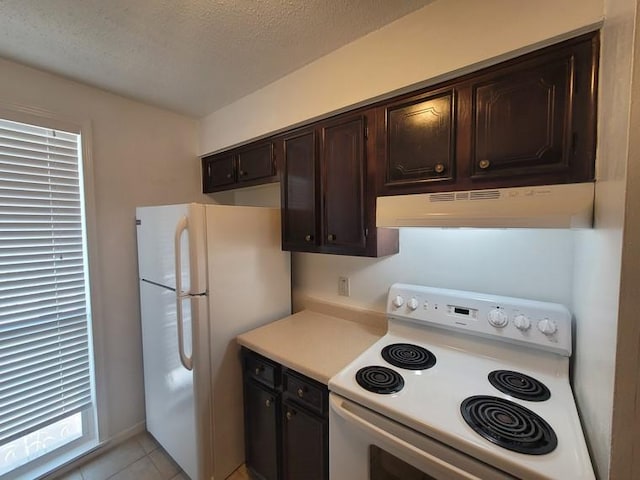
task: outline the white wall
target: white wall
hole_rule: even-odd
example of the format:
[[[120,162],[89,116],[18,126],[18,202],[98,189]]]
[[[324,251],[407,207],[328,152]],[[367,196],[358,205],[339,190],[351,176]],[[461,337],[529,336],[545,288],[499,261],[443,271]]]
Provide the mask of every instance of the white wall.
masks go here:
[[[597,224],[595,230],[576,235],[567,232],[497,231],[490,232],[454,231],[401,231],[401,255],[377,260],[304,254],[294,254],[294,288],[314,296],[380,309],[384,292],[390,282],[404,280],[558,301],[576,309],[578,344],[575,369],[577,398],[594,458],[603,479],[607,477],[610,455],[612,386],[618,289],[623,188],[615,183],[624,177],[626,124],[625,99],[628,95],[629,31],[635,18],[631,14],[633,0],[583,0],[519,2],[491,0],[479,3],[472,0],[439,0],[412,14],[402,18],[209,115],[201,122],[200,153],[205,154],[317,117],[417,84],[428,84],[551,42],[601,22],[607,4],[603,66],[609,73],[602,77],[598,177],[604,181],[597,190]],[[338,275],[349,275],[352,280],[352,296],[348,299],[336,295]],[[475,274],[491,270],[493,264],[500,265],[498,272],[482,280]]]
[[[475,291],[563,303],[570,307],[573,264],[573,234],[568,230],[451,229],[425,228],[402,228],[400,232],[400,254],[378,259],[299,253],[293,256],[293,283],[296,293],[322,298],[335,303],[349,304],[371,310],[385,312],[386,294],[391,283],[399,282]],[[337,295],[338,276],[350,277],[351,296],[347,298]]]
[[[195,120],[164,111],[11,62],[0,59],[0,104],[31,107],[45,110],[75,123],[91,123],[91,139],[95,190],[97,239],[89,245],[90,253],[96,254],[97,266],[91,275],[94,297],[101,300],[94,305],[93,319],[97,333],[96,350],[100,360],[97,366],[99,399],[104,401],[104,417],[101,422],[103,439],[108,439],[144,421],[144,398],[138,294],[135,218],[134,206],[198,200],[200,184],[199,162],[196,157],[197,141],[197,124]]]
[[[609,472],[617,329],[625,197],[625,185],[630,129],[629,120],[634,33],[637,5],[635,0],[606,0],[605,5],[606,20],[602,33],[599,96],[599,115],[595,217],[595,229],[578,233],[576,239],[574,288],[574,312],[578,322],[574,376],[574,386],[579,407],[589,435],[589,440],[594,459],[602,478],[606,478]]]

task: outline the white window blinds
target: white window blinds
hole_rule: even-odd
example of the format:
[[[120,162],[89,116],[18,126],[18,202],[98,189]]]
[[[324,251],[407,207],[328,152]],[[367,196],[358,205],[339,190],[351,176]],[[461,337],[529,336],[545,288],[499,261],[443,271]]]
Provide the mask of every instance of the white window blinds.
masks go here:
[[[88,327],[87,318],[88,314],[83,227],[82,176],[79,135],[0,119],[0,445],[39,429],[90,406],[92,401]]]

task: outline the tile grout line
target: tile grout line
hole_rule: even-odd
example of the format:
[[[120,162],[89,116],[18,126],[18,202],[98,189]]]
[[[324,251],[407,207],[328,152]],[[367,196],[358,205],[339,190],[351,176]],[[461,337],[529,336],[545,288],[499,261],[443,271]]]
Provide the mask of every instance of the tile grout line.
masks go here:
[[[140,449],[143,454],[124,465],[123,465],[117,470],[109,474],[104,480],[110,480],[130,468],[135,463],[140,461],[146,457],[147,460],[159,478],[163,477],[165,475],[152,456],[159,451],[173,463],[175,462],[161,447],[154,439],[150,442],[144,442],[139,438],[135,438],[135,443]],[[88,463],[75,469],[81,480],[86,480],[92,476],[86,477],[82,470],[85,466],[89,465],[93,462],[88,462]],[[172,480],[175,478],[183,478],[179,476],[184,473],[180,467],[176,465],[177,471],[166,480]],[[103,455],[109,454],[106,451]],[[94,461],[98,459],[101,455],[94,460]]]
[[[139,445],[144,455],[134,460],[130,463],[126,465],[116,472],[115,472],[104,480],[109,480],[140,460],[145,457],[149,457],[149,454],[154,451],[159,447],[155,445],[151,452],[147,453],[144,447],[137,437],[135,440],[138,445]],[[156,470],[158,470],[150,457],[149,460]],[[84,478],[81,471],[81,477],[82,475],[84,480]]]

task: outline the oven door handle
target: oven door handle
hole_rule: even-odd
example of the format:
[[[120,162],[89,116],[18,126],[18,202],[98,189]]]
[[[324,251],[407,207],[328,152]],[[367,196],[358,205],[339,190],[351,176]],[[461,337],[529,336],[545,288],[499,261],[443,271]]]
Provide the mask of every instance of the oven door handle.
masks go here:
[[[378,437],[381,437],[389,443],[402,450],[411,452],[412,455],[423,459],[446,476],[446,478],[464,480],[482,480],[480,477],[464,471],[455,466],[436,457],[403,439],[396,436],[362,418],[348,409],[350,406],[352,410],[358,407],[354,404],[332,394],[330,397],[330,405],[332,410],[346,421],[355,424],[365,431]]]

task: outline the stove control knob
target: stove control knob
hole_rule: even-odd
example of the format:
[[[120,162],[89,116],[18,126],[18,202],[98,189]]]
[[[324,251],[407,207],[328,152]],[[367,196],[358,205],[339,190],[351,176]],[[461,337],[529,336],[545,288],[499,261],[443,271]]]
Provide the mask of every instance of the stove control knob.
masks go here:
[[[557,332],[557,325],[555,321],[546,318],[538,322],[538,328],[543,334],[547,336],[551,336]]]
[[[398,295],[392,300],[392,303],[395,308],[399,308],[404,304],[404,300],[402,296]]]
[[[415,297],[412,297],[407,303],[408,308],[413,311],[417,309],[419,305],[419,303]]]
[[[507,314],[503,311],[499,309],[492,309],[488,314],[488,320],[491,325],[497,328],[504,328],[508,323],[508,318]]]
[[[521,314],[517,314],[519,315],[516,315],[513,321],[516,328],[522,331],[526,331],[530,329],[531,325],[530,319],[525,315]]]

